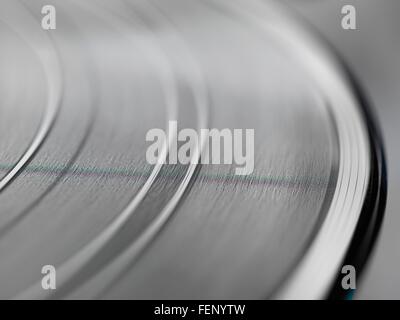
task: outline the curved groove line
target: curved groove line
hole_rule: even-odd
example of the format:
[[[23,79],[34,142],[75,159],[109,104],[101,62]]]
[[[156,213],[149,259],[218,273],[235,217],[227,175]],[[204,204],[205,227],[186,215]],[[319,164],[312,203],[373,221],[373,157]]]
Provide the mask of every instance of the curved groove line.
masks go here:
[[[85,133],[81,142],[80,142],[76,151],[73,155],[71,159],[67,162],[63,169],[56,173],[59,175],[56,178],[36,200],[28,207],[21,212],[15,217],[10,221],[1,227],[0,228],[0,240],[6,236],[13,228],[26,218],[31,211],[42,202],[42,201],[59,183],[67,174],[71,169],[76,160],[79,156],[91,134],[95,121],[97,113],[94,106],[98,105],[97,104],[97,95],[94,95],[94,102],[92,103],[91,110],[90,120]],[[93,72],[95,72],[95,68],[93,68]],[[27,8],[28,12],[30,10]]]
[[[144,231],[132,245],[130,246],[119,256],[117,261],[114,261],[107,267],[114,270],[119,269],[116,277],[109,282],[95,298],[100,298],[118,282],[125,276],[124,270],[128,270],[133,266],[144,249],[152,242],[168,221],[182,197],[185,193],[197,168],[199,167],[198,163],[203,150],[206,146],[206,137],[205,133],[199,130],[208,126],[208,114],[209,102],[207,88],[201,71],[190,54],[187,55],[190,57],[192,70],[195,76],[196,80],[191,86],[195,97],[197,110],[199,118],[198,129],[201,133],[201,145],[196,145],[196,149],[193,158],[197,160],[195,163],[191,163],[184,177],[175,194],[161,212],[149,226]],[[158,10],[157,18],[167,20],[171,24],[173,23],[164,15],[159,7],[150,0],[149,4]],[[189,53],[190,51],[184,44],[182,40],[178,42],[185,52]],[[148,15],[154,15],[154,11],[148,10]]]
[[[47,104],[45,113],[42,119],[41,124],[37,132],[30,145],[14,166],[0,181],[0,192],[4,190],[12,180],[13,180],[19,175],[21,171],[32,159],[46,139],[52,128],[59,112],[62,95],[62,70],[59,55],[51,40],[48,42],[50,42],[56,54],[53,55],[53,63],[50,67],[48,62],[50,57],[43,54],[43,50],[39,50],[33,45],[32,47],[41,61],[45,72],[49,91]],[[28,39],[16,31],[26,42],[32,45]],[[32,13],[25,8],[30,14]],[[23,9],[26,6],[22,5]]]
[[[6,224],[0,227],[0,240],[6,236],[12,229],[26,218],[30,212],[42,202],[51,192],[68,173],[72,168],[77,159],[84,148],[92,132],[97,116],[97,110],[95,107],[98,103],[98,95],[94,95],[93,102],[90,108],[91,109],[88,124],[85,133],[76,150],[69,161],[65,165],[62,169],[57,172],[57,176],[53,182],[49,185],[43,193],[26,208]],[[92,68],[92,72],[95,73],[95,68]],[[93,88],[96,86],[91,83]]]
[[[104,230],[94,239],[58,268],[57,268],[59,276],[57,280],[59,287],[64,284],[79,271],[81,267],[85,265],[107,244],[126,222],[146,195],[156,178],[167,156],[169,149],[176,137],[168,133],[168,143],[164,142],[162,150],[159,157],[160,161],[155,165],[148,179],[145,183],[142,188],[121,214]],[[174,76],[168,60],[162,54],[156,54],[157,58],[153,60],[158,62],[158,70],[160,73],[163,85],[168,113],[176,117],[177,107],[178,103],[176,93],[176,86]],[[52,294],[41,289],[40,283],[36,283],[20,294],[15,297],[15,299],[28,299],[32,297],[46,297]],[[158,46],[147,44],[154,49]],[[85,4],[78,3],[74,0],[79,7]],[[162,51],[159,50],[153,50],[158,53]]]

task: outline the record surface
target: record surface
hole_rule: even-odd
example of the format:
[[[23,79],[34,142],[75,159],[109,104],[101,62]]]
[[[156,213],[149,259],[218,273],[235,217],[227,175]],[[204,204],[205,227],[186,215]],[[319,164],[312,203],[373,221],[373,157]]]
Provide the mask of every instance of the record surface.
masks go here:
[[[327,295],[341,267],[361,217],[375,167],[375,145],[371,144],[370,129],[357,93],[342,66],[324,45],[286,9],[270,1],[166,0],[136,1],[50,1],[57,9],[57,30],[43,31],[40,24],[42,1],[3,1],[0,5],[0,124],[0,298],[183,298],[187,299],[320,298]],[[245,176],[236,175],[234,164],[148,164],[146,133],[153,128],[167,129],[170,120],[177,121],[179,128],[254,129],[254,172]],[[41,267],[50,264],[57,269],[57,291],[44,291],[41,286]],[[164,151],[170,150],[173,137],[168,138]]]

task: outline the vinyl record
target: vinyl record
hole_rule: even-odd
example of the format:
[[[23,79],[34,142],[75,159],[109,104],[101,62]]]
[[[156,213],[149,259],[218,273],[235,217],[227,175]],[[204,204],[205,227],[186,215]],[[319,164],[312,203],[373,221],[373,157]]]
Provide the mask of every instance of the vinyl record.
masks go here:
[[[379,136],[357,84],[329,46],[287,8],[272,1],[245,0],[122,0],[48,1],[57,9],[57,28],[43,31],[41,23],[43,2],[38,0],[4,1],[0,4],[0,213],[0,298],[206,299],[319,298],[342,295],[335,283],[343,264],[350,263],[361,269],[378,229],[385,198],[384,163]],[[146,156],[149,146],[146,136],[150,130],[159,128],[169,133],[158,156],[169,160],[178,147],[177,136],[170,132],[171,123],[176,123],[178,132],[184,128],[226,130],[254,130],[254,155],[252,173],[244,175],[237,174],[238,163],[148,163]],[[57,272],[57,290],[43,290],[41,269],[47,265],[53,265]],[[196,160],[205,146],[199,142],[190,158]]]

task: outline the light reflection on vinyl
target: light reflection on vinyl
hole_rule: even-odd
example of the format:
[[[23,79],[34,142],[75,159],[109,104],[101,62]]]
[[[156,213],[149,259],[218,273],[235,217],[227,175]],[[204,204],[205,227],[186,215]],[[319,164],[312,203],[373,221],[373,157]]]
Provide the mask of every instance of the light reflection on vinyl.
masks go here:
[[[376,212],[371,209],[379,199],[381,171],[380,153],[373,139],[373,124],[368,123],[358,95],[342,66],[324,45],[286,9],[268,1],[168,0],[135,1],[131,0],[50,1],[57,9],[57,30],[41,30],[41,1],[7,1],[0,4],[0,40],[5,50],[0,50],[0,298],[149,298],[153,299],[320,298],[328,294],[354,240],[362,219],[365,226]],[[180,128],[255,129],[254,172],[246,176],[235,175],[234,165],[150,164],[146,162],[146,132],[153,128],[166,128],[170,120],[177,121]],[[44,291],[41,286],[41,267],[50,264],[57,269],[57,290]],[[166,156],[172,145],[170,140],[165,142],[162,156]],[[367,233],[363,243],[373,241]]]

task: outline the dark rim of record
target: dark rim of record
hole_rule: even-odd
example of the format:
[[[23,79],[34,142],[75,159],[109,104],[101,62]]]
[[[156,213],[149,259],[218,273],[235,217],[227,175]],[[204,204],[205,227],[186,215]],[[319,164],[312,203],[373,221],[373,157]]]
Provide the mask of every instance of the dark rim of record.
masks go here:
[[[370,158],[371,166],[367,192],[359,219],[349,247],[344,258],[342,265],[351,265],[355,267],[357,278],[357,284],[359,284],[366,266],[368,259],[372,253],[382,225],[386,206],[387,194],[387,171],[384,141],[382,135],[372,103],[358,78],[343,56],[329,40],[303,17],[295,11],[296,16],[323,46],[327,47],[341,66],[361,109],[363,117],[367,127],[369,142],[371,150]],[[355,290],[346,290],[342,288],[342,279],[344,275],[338,269],[338,274],[329,291],[325,298],[333,300],[348,299],[352,299]]]
[[[383,221],[386,204],[387,192],[387,171],[383,137],[373,108],[366,92],[363,88],[361,83],[351,68],[342,55],[328,39],[302,15],[296,10],[291,7],[289,9],[290,15],[298,21],[306,32],[310,34],[320,45],[329,51],[329,55],[334,59],[337,67],[341,68],[340,72],[345,76],[349,87],[358,103],[362,119],[365,123],[370,151],[369,157],[370,165],[370,171],[365,198],[362,204],[362,208],[348,247],[340,266],[349,265],[355,266],[357,278],[357,285],[359,284],[366,266],[366,264],[374,248]],[[346,290],[342,288],[342,280],[344,275],[341,274],[341,270],[337,270],[337,275],[327,289],[326,294],[320,298],[335,299],[352,299],[355,290]],[[282,6],[288,9],[287,5]]]
[[[367,192],[365,200],[359,220],[349,248],[342,265],[352,265],[356,269],[358,283],[365,268],[366,263],[374,248],[383,220],[386,205],[387,193],[387,171],[384,144],[380,128],[376,120],[377,118],[369,100],[360,82],[352,71],[339,52],[325,39],[324,41],[330,48],[342,65],[361,108],[367,125],[370,145],[371,149],[370,159],[371,163],[371,169]],[[352,290],[348,291],[343,289],[341,283],[343,275],[339,274],[333,285],[327,298],[332,299],[350,299],[353,294]]]

